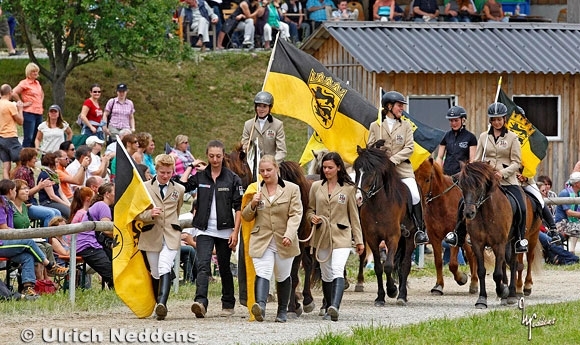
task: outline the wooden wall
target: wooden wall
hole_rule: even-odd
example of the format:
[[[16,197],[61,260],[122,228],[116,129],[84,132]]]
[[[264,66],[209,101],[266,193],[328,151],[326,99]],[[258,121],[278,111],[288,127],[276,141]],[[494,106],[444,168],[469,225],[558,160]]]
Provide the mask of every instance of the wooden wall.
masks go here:
[[[377,74],[366,71],[336,40],[330,37],[316,53],[315,57],[335,75],[345,81],[349,81],[350,86],[360,93],[373,104],[378,105],[378,90],[381,86],[386,90],[396,90],[406,95],[423,96],[456,95],[458,104],[465,108],[468,114],[467,128],[477,135],[488,128],[487,106],[493,102],[496,93],[499,74],[433,74],[429,73],[409,74]],[[538,168],[538,175],[549,175],[553,180],[553,188],[558,192],[566,181],[575,163],[580,159],[580,100],[577,96],[580,85],[580,75],[526,74],[503,75],[502,88],[508,95],[551,95],[560,96],[561,132],[561,140],[549,141],[548,154]]]

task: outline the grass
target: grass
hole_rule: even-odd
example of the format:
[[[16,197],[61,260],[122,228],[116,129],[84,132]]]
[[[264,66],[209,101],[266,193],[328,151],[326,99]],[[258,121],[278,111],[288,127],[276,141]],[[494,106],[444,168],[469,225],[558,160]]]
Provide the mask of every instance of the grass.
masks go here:
[[[124,82],[129,86],[128,98],[134,102],[136,110],[136,130],[140,132],[144,131],[152,134],[157,144],[156,154],[161,153],[165,142],[173,146],[175,135],[184,134],[188,136],[192,154],[197,157],[205,157],[205,146],[210,139],[221,139],[228,149],[241,139],[244,122],[254,116],[253,101],[254,95],[261,90],[270,55],[268,51],[255,53],[229,53],[198,55],[192,55],[192,60],[175,63],[170,63],[153,60],[143,64],[121,64],[110,61],[103,60],[76,68],[67,79],[64,113],[65,118],[69,123],[74,124],[83,102],[88,97],[90,85],[99,83],[103,91],[100,103],[103,108],[108,99],[116,95],[115,88],[118,83]],[[307,127],[305,123],[286,117],[279,117],[284,121],[288,151],[288,160],[298,161],[307,142]],[[0,64],[0,81],[14,86],[24,78],[24,72],[28,59],[1,59]],[[45,93],[45,110],[52,104],[51,85],[42,75],[40,80]],[[79,127],[73,124],[73,131],[79,132]],[[48,65],[48,60],[41,60],[41,64]]]

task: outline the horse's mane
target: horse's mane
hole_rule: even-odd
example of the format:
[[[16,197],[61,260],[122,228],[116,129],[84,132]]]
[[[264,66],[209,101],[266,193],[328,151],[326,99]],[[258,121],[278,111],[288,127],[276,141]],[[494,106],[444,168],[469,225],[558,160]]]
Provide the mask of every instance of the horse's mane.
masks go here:
[[[240,143],[235,144],[231,153],[226,153],[224,157],[224,165],[228,168],[234,172],[241,178],[245,189],[253,179],[252,173],[249,167],[245,162],[245,154],[243,151],[243,147],[241,141]]]
[[[306,179],[304,172],[302,168],[298,163],[291,161],[285,161],[279,164],[280,172],[280,177],[285,180],[296,184],[300,187],[301,193],[301,198],[303,206],[305,207],[308,205],[309,193],[310,187],[312,182]]]
[[[459,176],[460,186],[462,190],[478,190],[482,186],[486,186],[487,191],[490,192],[497,188],[498,182],[494,175],[496,171],[492,166],[485,162],[480,162],[478,161],[465,164],[462,164],[462,168]]]
[[[354,168],[356,172],[357,180],[359,179],[360,170],[367,172],[378,172],[382,176],[383,182],[386,187],[385,190],[388,199],[396,200],[398,202],[403,202],[401,192],[407,188],[401,180],[401,178],[396,169],[396,166],[390,160],[388,154],[384,151],[370,144],[366,149],[361,148],[357,148],[358,156],[354,163]]]

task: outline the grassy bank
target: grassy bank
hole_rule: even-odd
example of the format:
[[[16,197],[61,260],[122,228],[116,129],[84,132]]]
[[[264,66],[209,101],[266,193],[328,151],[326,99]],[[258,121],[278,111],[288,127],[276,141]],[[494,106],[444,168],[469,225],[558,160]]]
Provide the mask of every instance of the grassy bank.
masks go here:
[[[150,132],[156,140],[157,146],[156,153],[161,153],[165,142],[173,144],[175,136],[179,134],[188,134],[192,153],[196,156],[204,157],[206,143],[212,139],[222,139],[229,149],[241,138],[243,123],[254,115],[253,104],[253,97],[262,87],[269,58],[269,52],[257,53],[231,53],[198,55],[196,60],[173,63],[150,61],[145,64],[116,64],[111,61],[102,61],[82,66],[74,70],[67,80],[65,108],[65,119],[70,123],[74,123],[84,100],[88,97],[90,85],[97,82],[101,85],[103,92],[100,103],[103,108],[108,99],[115,96],[115,86],[119,83],[126,83],[129,88],[128,96],[136,105],[136,130]],[[305,123],[282,116],[285,126],[289,160],[298,160],[307,141]],[[0,59],[0,82],[15,86],[24,76],[24,69],[29,60],[23,59]],[[45,110],[52,103],[51,86],[42,75],[40,79],[45,93]],[[72,125],[75,131],[79,131],[78,126]]]

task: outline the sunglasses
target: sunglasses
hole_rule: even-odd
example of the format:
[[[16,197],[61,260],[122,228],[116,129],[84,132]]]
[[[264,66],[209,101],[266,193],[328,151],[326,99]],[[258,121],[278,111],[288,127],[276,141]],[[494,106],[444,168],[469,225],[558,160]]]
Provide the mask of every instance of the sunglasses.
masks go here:
[[[99,94],[102,92],[100,91],[92,91],[92,93],[95,93]]]
[[[69,151],[75,151],[75,148],[70,148]]]

